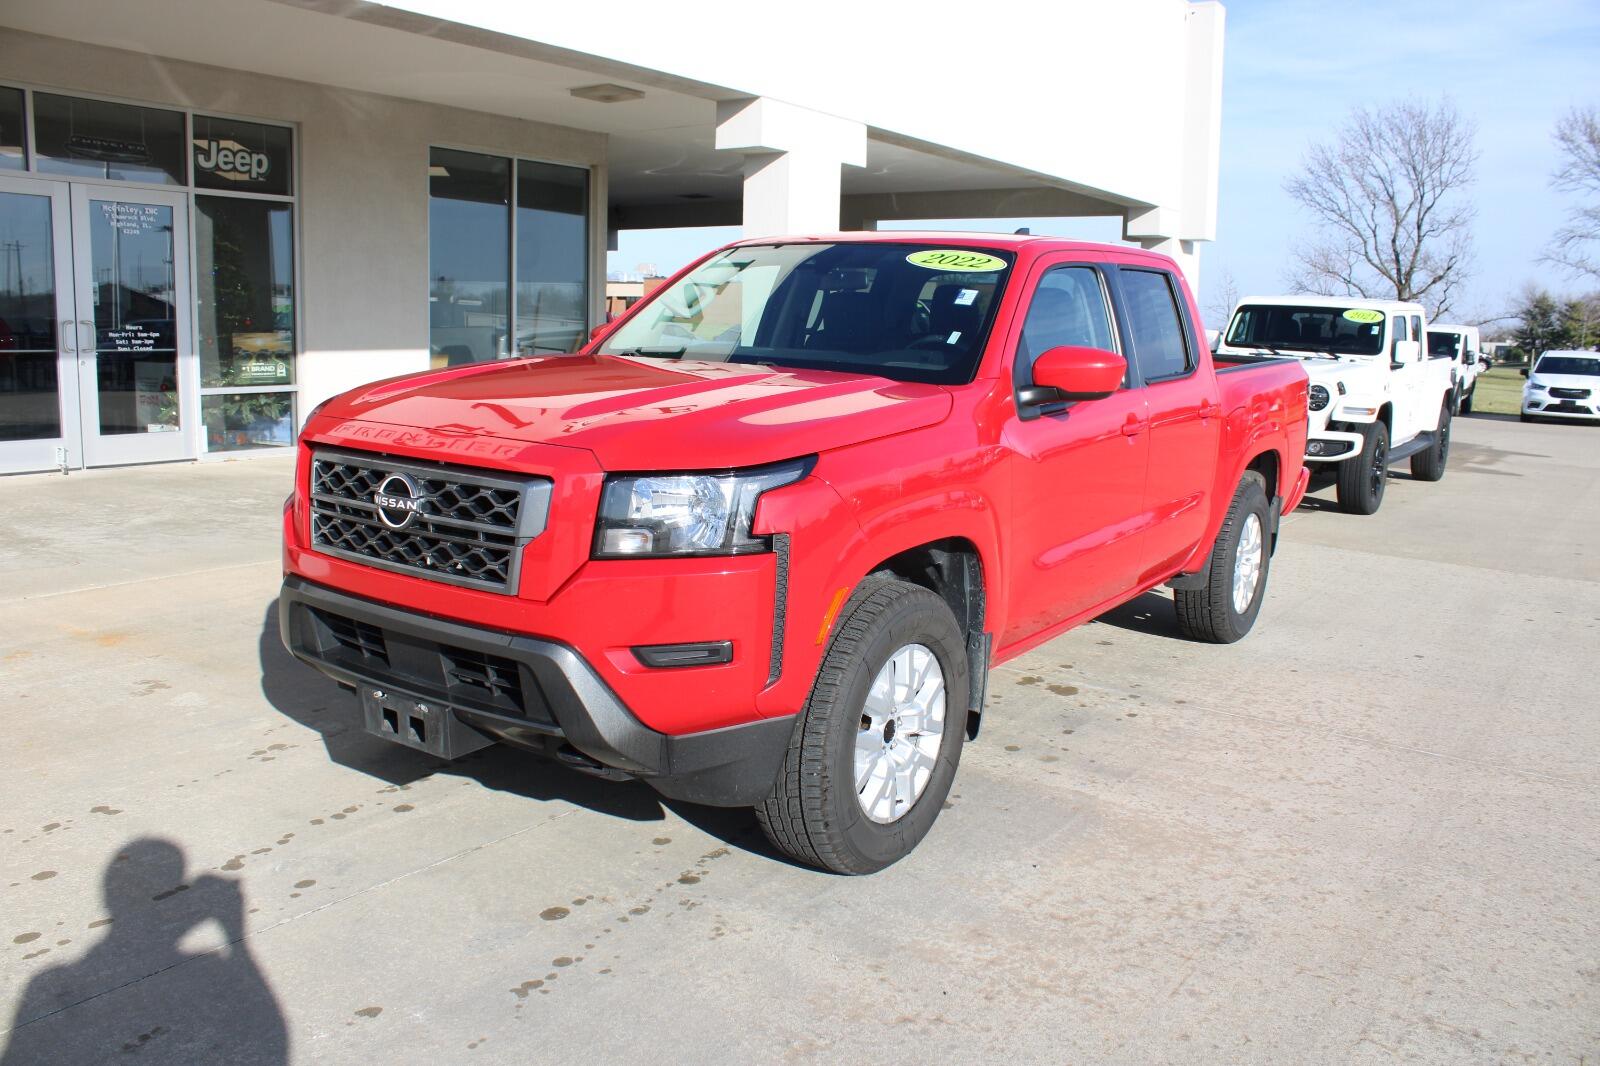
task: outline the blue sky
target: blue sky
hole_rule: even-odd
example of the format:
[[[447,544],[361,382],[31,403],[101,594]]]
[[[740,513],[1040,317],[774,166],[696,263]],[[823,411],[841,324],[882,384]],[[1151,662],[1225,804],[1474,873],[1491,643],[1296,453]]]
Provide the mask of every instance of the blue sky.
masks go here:
[[[1475,126],[1481,159],[1470,197],[1476,206],[1474,278],[1455,308],[1458,317],[1495,315],[1507,308],[1523,282],[1536,281],[1558,292],[1578,291],[1578,283],[1537,262],[1543,243],[1560,223],[1566,201],[1548,186],[1557,158],[1551,136],[1556,120],[1574,104],[1600,104],[1600,4],[1592,0],[1541,0],[1513,3],[1466,0],[1385,3],[1373,0],[1333,3],[1290,0],[1232,0],[1228,6],[1218,231],[1216,243],[1203,246],[1201,303],[1209,307],[1224,277],[1230,275],[1241,294],[1281,291],[1293,241],[1311,232],[1311,224],[1281,188],[1313,141],[1331,136],[1351,108],[1405,98],[1435,100],[1446,94]],[[737,228],[623,233],[609,269],[631,271],[641,262],[672,270],[711,246],[738,237]],[[960,224],[965,229],[1009,229],[1028,224],[1034,231],[1101,240],[1118,239],[1119,223],[1105,219],[1015,219]]]

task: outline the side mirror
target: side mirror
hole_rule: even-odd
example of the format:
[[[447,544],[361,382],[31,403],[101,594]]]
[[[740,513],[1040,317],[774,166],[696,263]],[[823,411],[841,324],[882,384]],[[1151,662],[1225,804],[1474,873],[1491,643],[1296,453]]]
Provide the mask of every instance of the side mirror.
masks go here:
[[[1420,357],[1420,341],[1395,341],[1390,362],[1393,367],[1417,361]]]
[[[613,324],[612,322],[605,322],[592,328],[588,335],[591,342],[601,339],[605,334],[609,332]]]
[[[1528,378],[1531,370],[1527,367],[1523,367],[1520,372],[1522,377]]]
[[[1126,373],[1126,360],[1117,353],[1096,348],[1073,346],[1059,346],[1047,350],[1038,356],[1033,366],[1033,382],[1037,389],[1054,389],[1060,400],[1075,401],[1103,398],[1116,392],[1121,386]]]

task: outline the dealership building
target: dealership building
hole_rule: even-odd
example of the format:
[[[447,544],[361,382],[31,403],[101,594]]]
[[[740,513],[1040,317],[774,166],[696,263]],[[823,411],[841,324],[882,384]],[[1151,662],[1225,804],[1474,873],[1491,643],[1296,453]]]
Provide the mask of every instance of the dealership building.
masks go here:
[[[819,1],[799,10],[748,4],[733,18],[665,4],[578,5],[472,0],[0,0],[0,474],[272,453],[291,445],[298,423],[321,400],[361,383],[433,367],[573,351],[606,315],[605,257],[620,231],[734,225],[750,236],[861,229],[896,220],[1095,216],[1119,219],[1125,240],[1175,256],[1195,285],[1199,244],[1214,237],[1224,14],[1217,2],[1110,0],[1070,4],[1015,0],[987,6]]]

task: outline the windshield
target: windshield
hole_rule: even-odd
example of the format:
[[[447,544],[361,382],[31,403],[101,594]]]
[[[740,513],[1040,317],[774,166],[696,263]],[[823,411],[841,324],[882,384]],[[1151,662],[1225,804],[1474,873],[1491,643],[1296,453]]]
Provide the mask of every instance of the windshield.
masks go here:
[[[1452,332],[1444,332],[1429,330],[1428,336],[1429,357],[1456,357],[1459,351],[1460,335]]]
[[[1384,315],[1376,309],[1274,305],[1243,305],[1235,315],[1225,342],[1232,346],[1362,355],[1376,355],[1383,351]]]
[[[1534,373],[1587,376],[1600,376],[1600,357],[1586,357],[1546,355],[1539,360]]]
[[[813,243],[735,247],[710,258],[675,285],[664,289],[602,343],[601,354],[721,361],[875,374],[897,380],[946,384],[968,382],[974,374],[1013,256],[1005,251],[903,243]]]

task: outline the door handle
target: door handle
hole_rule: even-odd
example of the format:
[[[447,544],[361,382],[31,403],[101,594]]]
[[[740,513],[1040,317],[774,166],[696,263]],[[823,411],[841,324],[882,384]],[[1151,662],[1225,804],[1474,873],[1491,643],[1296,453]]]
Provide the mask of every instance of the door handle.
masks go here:
[[[76,355],[78,350],[74,339],[74,322],[69,319],[61,319],[60,324],[60,334],[62,345],[67,355]]]
[[[1206,420],[1217,416],[1220,412],[1220,405],[1213,403],[1208,403],[1201,407],[1199,412],[1200,418]]]
[[[1149,426],[1148,421],[1129,416],[1129,418],[1122,424],[1121,431],[1123,435],[1131,438],[1136,436]]]
[[[94,327],[93,322],[87,319],[81,319],[77,321],[79,326],[88,330],[86,343],[80,338],[79,348],[80,352],[87,353],[96,350]]]

